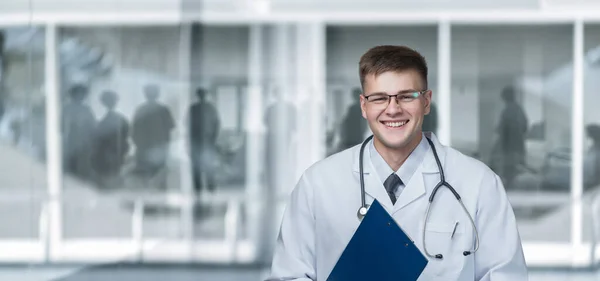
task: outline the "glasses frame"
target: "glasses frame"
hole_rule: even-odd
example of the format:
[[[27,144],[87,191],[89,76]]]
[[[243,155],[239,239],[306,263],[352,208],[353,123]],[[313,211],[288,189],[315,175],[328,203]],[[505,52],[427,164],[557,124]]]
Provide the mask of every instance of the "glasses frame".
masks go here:
[[[402,102],[399,99],[400,96],[412,93],[412,94],[416,94],[415,99],[419,97],[417,96],[422,96],[429,91],[431,90],[427,89],[426,90],[416,91],[406,91],[402,92],[392,95],[379,93],[375,94],[368,95],[368,96],[363,94],[363,96],[367,102],[368,103],[373,104],[371,105],[384,106],[385,104],[385,107],[389,106],[392,97],[396,98],[396,103],[399,104]],[[387,102],[379,104],[376,104],[372,102],[369,98],[375,96],[387,96]]]

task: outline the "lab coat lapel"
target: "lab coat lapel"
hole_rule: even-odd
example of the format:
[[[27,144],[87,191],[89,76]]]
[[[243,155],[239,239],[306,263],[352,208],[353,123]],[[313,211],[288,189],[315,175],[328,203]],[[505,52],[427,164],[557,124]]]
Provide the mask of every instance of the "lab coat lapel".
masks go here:
[[[439,180],[439,171],[433,154],[433,150],[429,147],[425,157],[415,172],[411,179],[406,185],[395,204],[392,203],[381,181],[375,172],[369,157],[369,145],[365,147],[363,159],[364,165],[363,169],[365,184],[365,192],[372,197],[377,199],[386,209],[394,213],[400,210],[426,194],[427,190],[425,184],[425,179],[429,182],[433,182],[437,183]],[[425,132],[425,136],[431,139],[435,147],[442,166],[444,167],[446,155],[446,149],[438,140],[434,133],[429,132]],[[354,147],[354,158],[353,169],[357,178],[359,179],[359,165],[360,145]]]
[[[389,211],[393,211],[394,207],[381,181],[378,176],[375,172],[369,157],[369,145],[367,145],[364,150],[363,162],[363,170],[365,186],[365,192],[367,195],[377,199],[380,204]],[[356,177],[360,182],[360,169],[359,167],[360,163],[359,159],[360,153],[360,145],[354,148],[354,158],[353,169]],[[366,203],[370,205],[370,201],[366,196]],[[357,187],[360,188],[360,185]]]
[[[423,160],[400,195],[394,207],[394,213],[400,210],[426,194],[427,192],[425,182],[439,182],[439,171],[433,154],[433,150],[429,147]],[[430,138],[435,146],[437,153],[443,168],[443,164],[445,161],[445,149],[439,142],[433,133],[425,133],[425,136]]]
[[[394,213],[398,211],[416,200],[422,196],[425,195],[426,191],[424,181],[425,173],[422,172],[422,163],[415,173],[411,178],[409,182],[405,187],[394,206]]]

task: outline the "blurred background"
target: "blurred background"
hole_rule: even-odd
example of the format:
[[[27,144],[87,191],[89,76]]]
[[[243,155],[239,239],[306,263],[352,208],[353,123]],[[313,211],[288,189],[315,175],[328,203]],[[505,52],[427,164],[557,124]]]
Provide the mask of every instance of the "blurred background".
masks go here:
[[[600,53],[600,3],[593,0],[462,0],[452,1],[370,0],[286,0],[16,0],[0,1],[0,280],[261,280],[269,269],[272,249],[287,196],[304,170],[316,161],[361,142],[369,132],[358,107],[358,59],[368,48],[381,44],[405,44],[422,53],[428,61],[434,107],[423,126],[436,133],[442,142],[486,163],[502,178],[515,211],[532,280],[600,280]]]

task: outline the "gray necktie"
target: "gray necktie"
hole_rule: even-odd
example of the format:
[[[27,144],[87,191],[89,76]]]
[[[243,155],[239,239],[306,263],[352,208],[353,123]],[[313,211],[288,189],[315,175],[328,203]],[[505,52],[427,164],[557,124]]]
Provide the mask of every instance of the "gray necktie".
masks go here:
[[[401,179],[399,178],[397,174],[393,173],[384,181],[384,186],[393,204],[395,204],[396,200],[396,194],[395,196],[396,191],[398,188],[402,183]]]

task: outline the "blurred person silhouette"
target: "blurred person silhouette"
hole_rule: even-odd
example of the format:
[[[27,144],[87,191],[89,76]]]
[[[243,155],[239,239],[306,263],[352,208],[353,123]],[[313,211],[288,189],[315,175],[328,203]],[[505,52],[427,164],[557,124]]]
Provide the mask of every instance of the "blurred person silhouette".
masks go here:
[[[590,124],[586,126],[586,132],[587,136],[591,139],[592,143],[587,152],[584,159],[584,176],[586,187],[598,187],[600,184],[600,125],[596,124]]]
[[[292,155],[291,146],[296,129],[296,107],[287,99],[285,94],[280,87],[275,87],[269,92],[268,99],[268,104],[264,117],[264,123],[266,127],[266,169],[269,173],[268,178],[268,186],[274,190],[278,190],[276,181],[279,173],[283,174],[287,174],[291,166],[290,160]]]
[[[129,132],[129,125],[127,120],[124,115],[116,111],[115,108],[119,99],[118,95],[113,91],[104,91],[100,97],[100,101],[107,111],[103,118],[99,122],[94,137],[94,151],[93,162],[98,184],[104,188],[114,188],[120,186],[120,175],[126,154],[129,150],[128,138]]]
[[[272,251],[270,243],[275,237],[270,236],[275,234],[272,223],[276,219],[275,215],[276,211],[275,207],[278,194],[282,194],[282,188],[287,187],[292,177],[294,171],[293,154],[295,150],[293,146],[296,129],[296,117],[297,111],[295,105],[286,98],[287,96],[282,87],[274,86],[267,94],[267,106],[263,120],[266,130],[265,156],[266,186],[263,194],[264,204],[261,204],[262,218],[261,224],[262,242],[259,246],[258,255],[261,258],[269,258]]]
[[[521,105],[517,103],[515,90],[511,85],[503,89],[501,96],[505,106],[500,116],[500,120],[497,128],[498,138],[497,149],[502,160],[501,169],[501,174],[506,182],[506,186],[510,187],[519,172],[519,167],[525,166],[526,147],[525,142],[528,129],[528,119]]]
[[[166,189],[166,163],[168,159],[168,154],[172,131],[175,127],[175,123],[171,113],[167,106],[161,104],[158,100],[160,93],[157,85],[145,85],[144,90],[146,102],[140,105],[135,111],[132,123],[132,139],[136,149],[135,157],[136,165],[134,172],[146,181],[156,177],[160,188]]]
[[[85,180],[92,180],[93,172],[91,163],[91,159],[93,144],[93,137],[97,122],[94,114],[89,106],[84,103],[89,94],[89,88],[82,84],[75,84],[69,90],[69,101],[64,107],[62,111],[62,143],[64,164],[65,172]]]
[[[217,108],[211,102],[207,100],[207,93],[205,89],[201,88],[196,90],[197,102],[192,105],[189,110],[189,135],[193,180],[195,192],[200,192],[204,187],[212,192],[216,187],[215,170],[218,157],[217,140],[220,130],[220,120]]]
[[[430,113],[424,116],[423,125],[423,131],[427,131],[432,132],[437,135],[438,121],[438,115],[437,108],[436,104],[432,102],[430,108]]]
[[[42,96],[41,99],[32,106],[31,114],[30,118],[31,130],[30,129],[31,137],[32,147],[37,158],[43,162],[45,162],[46,158],[46,100],[45,96]]]
[[[340,130],[340,144],[338,150],[341,151],[361,143],[365,138],[365,134],[367,127],[367,122],[363,117],[359,98],[362,93],[362,88],[356,87],[351,92],[351,97],[353,102],[348,108],[346,113],[343,118]]]

